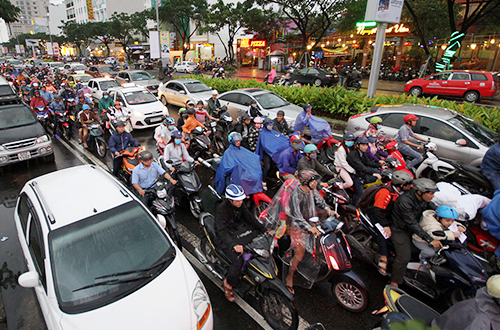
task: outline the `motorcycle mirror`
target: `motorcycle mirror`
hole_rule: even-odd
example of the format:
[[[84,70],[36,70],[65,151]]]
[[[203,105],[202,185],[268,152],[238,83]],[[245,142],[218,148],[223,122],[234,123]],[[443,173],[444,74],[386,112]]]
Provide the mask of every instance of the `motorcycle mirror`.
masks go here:
[[[467,144],[466,140],[461,138],[459,139],[455,142],[455,143],[460,146],[466,146]]]
[[[166,162],[170,164],[174,163],[173,162],[172,160],[167,160]]]
[[[446,235],[444,231],[434,231],[431,233],[435,236],[440,237],[446,237]]]

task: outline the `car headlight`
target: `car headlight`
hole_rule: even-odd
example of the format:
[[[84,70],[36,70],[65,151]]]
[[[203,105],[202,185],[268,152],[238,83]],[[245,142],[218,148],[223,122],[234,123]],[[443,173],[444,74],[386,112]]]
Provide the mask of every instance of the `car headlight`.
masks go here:
[[[38,138],[37,138],[36,142],[38,143],[41,143],[49,141],[49,139],[47,135],[44,135]]]
[[[410,84],[414,81],[410,80],[405,84]]]
[[[0,151],[5,151],[5,149],[1,144],[0,147]]]
[[[209,298],[207,292],[200,280],[198,281],[192,295],[193,308],[197,318],[197,329],[201,329],[206,322],[210,314],[211,307]]]
[[[133,111],[133,114],[138,117],[143,117],[144,115],[144,113],[137,111]]]

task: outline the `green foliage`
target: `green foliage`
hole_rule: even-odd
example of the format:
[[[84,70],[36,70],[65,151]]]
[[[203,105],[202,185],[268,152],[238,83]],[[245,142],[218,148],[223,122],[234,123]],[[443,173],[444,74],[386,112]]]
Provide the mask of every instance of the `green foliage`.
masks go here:
[[[393,324],[390,326],[390,330],[438,330],[438,328],[425,326],[423,322],[419,320],[410,320],[403,323],[397,323]]]
[[[21,12],[21,9],[12,4],[9,0],[0,0],[0,19],[2,19],[7,23],[12,23],[17,21],[18,16]]]
[[[372,99],[367,97],[365,93],[356,92],[352,90],[347,90],[342,87],[319,88],[311,86],[271,86],[255,80],[223,79],[215,79],[199,76],[192,76],[193,79],[197,79],[214,88],[220,93],[232,90],[244,88],[260,88],[270,90],[281,96],[291,103],[299,105],[306,103],[310,103],[313,107],[315,111],[322,112],[326,116],[343,119],[347,119],[351,116],[368,111],[374,106],[380,104],[422,104],[432,106],[442,107],[454,110],[463,114],[471,118],[496,132],[500,132],[500,112],[497,108],[479,107],[472,103],[465,102],[460,104],[455,101],[438,99],[437,97],[427,97],[421,98],[405,94],[397,95],[385,95],[377,96]]]

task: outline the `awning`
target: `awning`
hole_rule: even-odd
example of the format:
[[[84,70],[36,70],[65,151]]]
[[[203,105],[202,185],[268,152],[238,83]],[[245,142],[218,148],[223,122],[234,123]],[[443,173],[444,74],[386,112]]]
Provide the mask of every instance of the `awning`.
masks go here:
[[[285,53],[284,52],[279,50],[276,50],[272,52],[267,55],[268,56],[285,56]]]

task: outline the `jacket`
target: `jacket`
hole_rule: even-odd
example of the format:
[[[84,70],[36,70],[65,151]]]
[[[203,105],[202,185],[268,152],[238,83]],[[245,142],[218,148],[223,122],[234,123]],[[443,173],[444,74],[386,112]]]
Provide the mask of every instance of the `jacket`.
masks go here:
[[[31,99],[30,106],[31,108],[44,107],[48,104],[47,100],[40,96],[41,97],[34,97]]]
[[[261,130],[255,127],[251,127],[249,130],[248,141],[249,150],[253,152],[256,150],[260,132]]]
[[[210,115],[211,116],[218,118],[220,114],[217,112],[217,108],[219,108],[220,110],[221,106],[219,100],[217,99],[214,101],[213,97],[208,100],[208,112]]]
[[[487,224],[490,234],[500,240],[500,190],[497,190],[495,193],[493,198],[489,204],[482,210],[482,214],[484,219]],[[495,250],[495,254],[500,260],[500,249]]]
[[[295,150],[291,146],[286,149],[276,156],[277,160],[273,159],[277,165],[279,172],[282,174],[288,173],[293,175],[297,170],[299,161],[303,158],[304,154],[299,149],[295,154]]]
[[[84,111],[81,112],[79,116],[80,123],[85,124],[86,121],[92,120],[92,122],[99,122],[99,120],[97,116],[96,116],[92,110],[89,110],[89,115],[87,120],[87,116]]]
[[[118,132],[115,132],[111,137],[109,143],[109,148],[110,152],[114,155],[115,152],[125,150],[130,145],[134,147],[138,147],[139,145],[135,139],[133,138],[131,134],[125,131],[121,134],[118,134]]]
[[[396,201],[390,216],[391,227],[401,230],[407,231],[411,234],[416,234],[429,243],[433,241],[432,237],[424,231],[420,225],[420,220],[422,212],[428,209],[436,210],[435,204],[431,202],[419,201],[416,195],[416,189],[411,189],[399,197]]]
[[[359,150],[355,149],[348,154],[346,158],[349,165],[356,171],[356,176],[363,177],[367,175],[371,175],[375,172],[370,168],[377,168],[380,164],[370,159],[366,153],[367,152],[360,154]]]
[[[332,179],[335,175],[335,174],[329,170],[316,159],[307,159],[307,157],[302,157],[298,163],[298,170],[309,169],[315,170],[319,175],[324,176],[328,176]]]
[[[204,127],[206,127],[202,124],[197,120],[196,121],[195,115],[189,115],[185,123],[182,127],[183,132],[186,133],[191,133],[192,130],[199,126]]]
[[[289,129],[287,121],[283,118],[281,122],[276,118],[274,120],[274,124],[273,129],[285,135],[288,135],[289,131]]]
[[[215,228],[217,236],[218,245],[223,248],[231,248],[237,245],[246,245],[254,238],[266,231],[265,227],[259,223],[244,204],[239,208],[234,207],[229,200],[225,200],[217,206],[215,216]]]
[[[435,210],[428,210],[423,212],[421,220],[420,225],[424,231],[430,235],[433,239],[438,240],[449,240],[451,241],[455,240],[454,234],[451,230],[447,230],[435,217]],[[432,234],[435,231],[444,231],[446,237],[439,237]],[[413,237],[416,241],[420,242],[424,242],[424,240],[414,233]],[[457,222],[456,221],[457,226],[465,229],[465,227]]]
[[[98,107],[99,110],[108,109],[109,107],[113,107],[113,103],[114,103],[112,98],[108,97],[107,99],[103,97],[99,100]]]
[[[492,174],[497,174],[497,176],[500,172],[500,143],[496,143],[496,144],[489,148],[489,149],[484,156],[482,161],[481,164],[481,170],[485,175]]]
[[[343,145],[336,150],[334,164],[338,171],[338,168],[342,168],[348,172],[349,173],[353,174],[356,172],[355,171],[347,161],[347,155],[346,148],[348,147],[343,147]]]
[[[396,191],[390,184],[385,184],[375,195],[374,200],[374,204],[368,208],[367,213],[373,221],[374,220],[384,227],[390,226],[389,216],[399,195]]]

